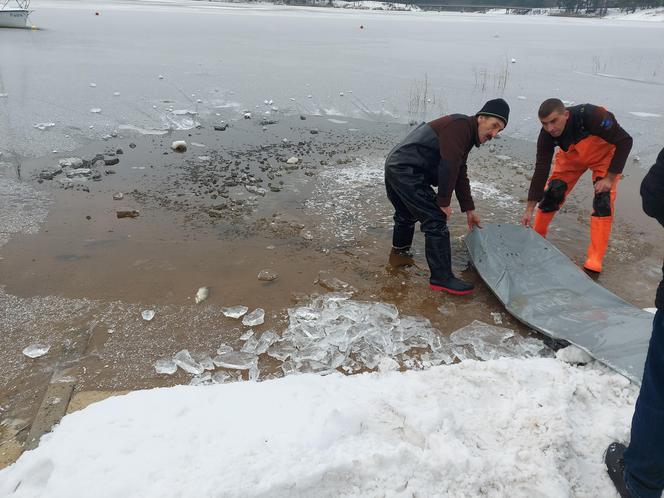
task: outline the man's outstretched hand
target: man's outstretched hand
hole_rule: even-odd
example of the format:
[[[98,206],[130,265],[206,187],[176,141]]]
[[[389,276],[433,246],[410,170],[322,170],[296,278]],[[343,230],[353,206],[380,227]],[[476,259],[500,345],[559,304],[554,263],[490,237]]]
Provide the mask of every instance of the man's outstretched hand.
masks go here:
[[[468,211],[466,212],[467,218],[467,222],[469,231],[472,231],[473,227],[476,226],[481,229],[480,217],[479,216],[473,209],[472,211]]]

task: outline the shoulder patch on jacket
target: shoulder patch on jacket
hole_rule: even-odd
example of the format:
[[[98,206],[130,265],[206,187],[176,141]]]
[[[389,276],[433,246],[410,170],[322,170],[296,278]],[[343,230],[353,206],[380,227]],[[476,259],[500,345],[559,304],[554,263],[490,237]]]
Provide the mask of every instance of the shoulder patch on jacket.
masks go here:
[[[614,121],[613,120],[609,118],[604,118],[600,124],[600,125],[602,128],[607,130],[611,129],[614,123]]]

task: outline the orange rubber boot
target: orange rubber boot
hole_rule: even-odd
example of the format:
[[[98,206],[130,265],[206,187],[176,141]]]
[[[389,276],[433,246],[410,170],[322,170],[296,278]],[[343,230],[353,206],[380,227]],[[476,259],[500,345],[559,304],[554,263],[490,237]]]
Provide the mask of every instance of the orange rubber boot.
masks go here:
[[[549,225],[554,217],[557,211],[547,212],[543,212],[537,207],[533,225],[533,229],[539,234],[546,239]]]
[[[586,269],[598,273],[602,271],[602,262],[607,249],[612,226],[613,217],[601,217],[591,216],[590,229],[590,242],[587,253],[587,258],[583,266]]]

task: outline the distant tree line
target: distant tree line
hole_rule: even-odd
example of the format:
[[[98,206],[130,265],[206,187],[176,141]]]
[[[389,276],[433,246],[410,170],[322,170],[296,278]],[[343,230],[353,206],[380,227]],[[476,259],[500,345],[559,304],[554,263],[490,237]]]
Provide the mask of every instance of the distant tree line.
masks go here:
[[[652,8],[664,6],[664,0],[413,0],[400,0],[404,3],[413,3],[426,9],[431,6],[470,7],[480,8],[485,7],[517,7],[523,10],[546,8],[559,8],[568,14],[579,14],[583,13],[603,15],[608,8],[618,8],[627,12],[632,12],[638,9]]]

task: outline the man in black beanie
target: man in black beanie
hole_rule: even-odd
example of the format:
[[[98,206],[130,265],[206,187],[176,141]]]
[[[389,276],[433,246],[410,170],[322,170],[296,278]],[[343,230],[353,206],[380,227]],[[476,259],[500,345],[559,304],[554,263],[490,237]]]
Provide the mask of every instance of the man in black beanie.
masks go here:
[[[627,448],[622,444],[615,442],[608,447],[605,457],[608,473],[622,498],[659,498],[664,488],[664,278],[659,285],[655,302],[657,310],[653,323],[653,328],[644,369],[643,378],[632,421],[631,440]],[[644,212],[657,220],[664,228],[664,148],[659,154],[656,162],[642,182],[641,193]]]
[[[474,286],[456,278],[452,273],[450,239],[447,222],[452,213],[450,204],[452,193],[455,192],[462,212],[466,213],[469,230],[476,226],[480,227],[480,220],[475,210],[467,174],[467,157],[472,148],[492,139],[507,126],[510,108],[502,98],[488,101],[474,116],[459,114],[447,115],[430,122],[421,124],[409,133],[407,137],[390,152],[385,162],[385,179],[387,195],[395,209],[392,254],[409,255],[414,233],[415,223],[419,221],[421,229],[425,235],[425,252],[430,271],[430,289],[437,291],[442,291],[457,295],[471,294]],[[438,186],[437,194],[431,187]]]

